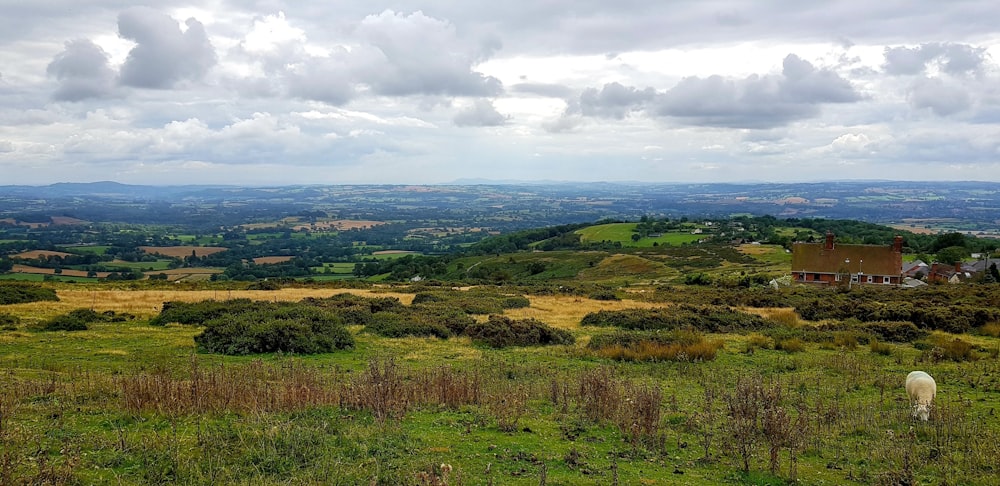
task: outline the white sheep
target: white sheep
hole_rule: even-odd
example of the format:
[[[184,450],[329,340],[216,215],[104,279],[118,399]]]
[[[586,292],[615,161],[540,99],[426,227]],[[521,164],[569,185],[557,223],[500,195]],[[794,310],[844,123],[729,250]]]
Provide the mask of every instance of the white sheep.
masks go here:
[[[913,371],[908,374],[905,384],[905,388],[911,404],[913,417],[924,421],[928,420],[931,406],[936,394],[936,384],[934,379],[928,374],[922,371]]]

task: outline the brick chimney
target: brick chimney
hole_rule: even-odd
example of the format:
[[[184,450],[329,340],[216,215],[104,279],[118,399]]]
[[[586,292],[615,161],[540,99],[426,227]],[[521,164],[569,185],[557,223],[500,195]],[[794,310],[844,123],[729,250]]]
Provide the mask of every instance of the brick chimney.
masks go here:
[[[903,240],[902,236],[898,235],[894,237],[893,244],[893,251],[897,253],[902,253]]]
[[[826,234],[825,244],[824,249],[827,250],[833,250],[834,246],[834,234],[830,231],[829,230]]]
[[[960,262],[955,262],[955,272],[957,273],[961,273],[962,271],[962,262],[958,261]]]

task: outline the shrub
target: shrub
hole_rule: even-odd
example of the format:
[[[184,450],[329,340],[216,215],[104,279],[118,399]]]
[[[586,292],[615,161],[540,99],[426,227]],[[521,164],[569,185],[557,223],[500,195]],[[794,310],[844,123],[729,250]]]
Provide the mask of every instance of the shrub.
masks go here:
[[[97,322],[121,322],[133,316],[126,314],[117,314],[112,311],[102,313],[98,313],[89,309],[76,309],[66,314],[56,316],[38,325],[37,329],[44,331],[70,331],[87,330],[90,323]]]
[[[770,337],[757,333],[751,333],[748,337],[747,344],[750,349],[771,349],[774,345],[774,341]]]
[[[365,330],[382,336],[395,338],[409,336],[434,336],[444,339],[450,337],[452,333],[446,326],[430,319],[420,319],[415,315],[408,316],[390,312],[377,312],[372,315],[371,321],[366,325]]]
[[[526,308],[530,307],[530,301],[527,297],[521,296],[508,296],[501,299],[501,307],[504,309],[511,309]]]
[[[168,323],[175,323],[195,325],[200,325],[205,322],[229,314],[244,312],[251,312],[260,308],[268,303],[259,302],[248,299],[233,299],[224,301],[207,300],[193,303],[170,301],[164,303],[160,313],[149,321],[150,325],[162,326]]]
[[[805,350],[805,344],[803,340],[799,338],[790,338],[775,342],[775,349],[782,350],[786,352],[791,353],[801,352]]]
[[[335,320],[314,320],[304,316],[279,316],[273,311],[264,310],[237,314],[230,314],[205,322],[206,330],[194,338],[200,351],[230,355],[242,355],[275,352],[306,354],[329,352],[353,347],[354,341],[349,332]]]
[[[20,322],[20,318],[17,316],[11,314],[0,312],[0,329],[7,330],[16,330],[17,326]]]
[[[59,301],[55,290],[34,285],[30,285],[21,283],[6,283],[0,283],[0,305],[4,305],[25,303],[43,301]]]
[[[621,333],[604,337],[596,342],[592,338],[587,347],[594,350],[594,354],[600,357],[622,361],[688,361],[697,362],[714,360],[716,353],[723,345],[721,340],[708,341],[701,333],[690,331],[678,331],[674,333]]]
[[[885,356],[891,356],[893,348],[891,345],[885,343],[881,343],[874,339],[872,339],[869,344],[871,352],[877,354]]]
[[[859,326],[862,331],[869,333],[881,340],[886,341],[903,343],[912,342],[926,336],[927,332],[920,329],[912,322],[900,321],[877,321],[862,324]]]
[[[949,360],[958,362],[967,361],[973,361],[979,359],[979,355],[975,351],[975,346],[969,342],[957,337],[952,337],[942,334],[935,334],[930,337],[928,341],[932,346],[929,352],[930,358],[934,361]]]
[[[599,290],[592,293],[589,296],[590,299],[602,301],[616,301],[620,300],[620,299],[613,290],[608,290]]]
[[[487,345],[494,348],[501,348],[511,346],[524,346],[562,344],[572,344],[576,339],[567,331],[554,328],[544,323],[534,319],[515,320],[505,316],[491,315],[486,322],[475,323],[467,327],[465,331],[475,342]]]
[[[983,335],[994,337],[1000,337],[1000,322],[992,322],[984,325],[979,328],[979,333]]]

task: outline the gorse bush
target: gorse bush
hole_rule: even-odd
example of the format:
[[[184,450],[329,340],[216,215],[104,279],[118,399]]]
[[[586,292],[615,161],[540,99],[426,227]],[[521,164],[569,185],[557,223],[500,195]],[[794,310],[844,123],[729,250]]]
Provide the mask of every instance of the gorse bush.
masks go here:
[[[571,344],[575,342],[575,338],[568,331],[554,328],[535,319],[529,319],[515,320],[505,316],[491,315],[486,322],[475,323],[467,327],[465,332],[474,342],[483,344],[495,348],[501,348],[511,346],[525,346]]]
[[[11,283],[5,282],[0,284],[0,305],[5,305],[44,301],[59,301],[55,290],[38,286],[19,283]]]

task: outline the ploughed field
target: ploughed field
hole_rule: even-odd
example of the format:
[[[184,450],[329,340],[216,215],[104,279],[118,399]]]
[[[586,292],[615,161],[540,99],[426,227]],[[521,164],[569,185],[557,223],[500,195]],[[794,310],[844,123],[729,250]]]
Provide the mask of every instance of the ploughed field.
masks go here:
[[[340,288],[318,286],[259,290],[136,284],[134,289],[58,286],[54,300],[0,306],[0,484],[194,483],[208,484],[782,484],[794,479],[804,484],[992,484],[1000,451],[1000,326],[988,309],[999,296],[995,287],[902,294],[802,289],[756,290],[680,287],[610,289],[553,287],[453,289],[433,286]],[[205,336],[216,330],[240,328],[227,350],[246,350],[248,335],[272,345],[299,331],[328,329],[331,325],[348,336],[332,352],[223,354]],[[936,379],[938,393],[928,422],[914,420],[903,386],[907,373],[923,369]],[[84,330],[40,330],[63,316],[86,314],[93,310]],[[923,306],[943,307],[963,325],[936,319]],[[882,309],[884,319],[844,316],[853,309]],[[288,322],[289,328],[267,328],[271,322]]]

